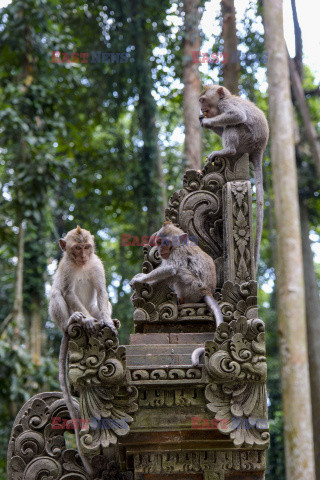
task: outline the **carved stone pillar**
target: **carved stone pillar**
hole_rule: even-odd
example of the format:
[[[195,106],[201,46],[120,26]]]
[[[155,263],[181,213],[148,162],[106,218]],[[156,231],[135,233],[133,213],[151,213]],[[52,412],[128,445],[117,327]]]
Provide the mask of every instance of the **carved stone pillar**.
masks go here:
[[[249,281],[255,278],[254,260],[252,214],[252,200],[251,185],[249,181],[239,181],[227,182],[223,188],[224,200],[224,220],[225,242],[225,266],[226,278],[235,283],[240,283]]]
[[[204,303],[179,305],[176,297],[164,282],[154,285],[141,284],[132,296],[135,331],[128,346],[119,346],[118,340],[107,326],[91,337],[76,326],[69,328],[69,374],[71,386],[79,399],[79,415],[83,421],[90,419],[80,431],[81,444],[96,472],[95,479],[128,480],[264,480],[265,458],[269,440],[267,414],[265,338],[263,321],[258,318],[257,287],[254,277],[252,203],[248,155],[234,159],[216,158],[214,165],[206,165],[202,171],[190,170],[186,172],[182,189],[172,195],[165,217],[198,240],[199,246],[215,259],[219,285],[215,296],[223,315],[223,322],[217,329],[214,320]],[[52,415],[67,414],[61,394],[40,394],[22,408],[17,418],[12,434],[8,457],[8,480],[28,480],[48,466],[48,474],[56,480],[73,479],[88,480],[75,451],[66,450],[62,433],[52,433]],[[158,267],[161,261],[157,247],[144,245],[142,270],[146,273]],[[203,363],[195,367],[191,364],[191,354],[197,347],[205,347],[205,358]]]

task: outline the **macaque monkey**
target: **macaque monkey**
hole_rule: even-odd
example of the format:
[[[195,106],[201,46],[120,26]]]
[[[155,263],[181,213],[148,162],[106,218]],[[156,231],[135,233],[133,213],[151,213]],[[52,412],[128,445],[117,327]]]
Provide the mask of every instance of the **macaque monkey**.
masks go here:
[[[111,319],[112,310],[105,284],[105,274],[102,262],[94,252],[94,238],[90,232],[77,226],[77,228],[69,231],[67,235],[59,240],[59,244],[64,253],[54,278],[49,303],[49,311],[50,315],[64,333],[60,349],[59,364],[59,378],[66,404],[72,420],[77,418],[77,412],[72,399],[67,380],[67,372],[68,336],[67,331],[70,324],[75,323],[83,326],[89,334],[95,333],[99,325],[108,325],[113,332],[117,334],[116,327],[119,327],[119,321]],[[88,473],[92,474],[92,467],[82,452],[78,430],[75,427],[75,433],[78,451],[82,461]]]
[[[54,278],[49,304],[49,313],[62,331],[66,332],[71,323],[79,323],[90,333],[96,331],[99,325],[107,324],[116,333],[115,325],[111,317],[112,309],[106,288],[104,268],[102,262],[94,252],[94,238],[88,230],[81,229],[78,225],[77,229],[71,230],[65,237],[59,240],[59,244],[64,253]]]
[[[136,283],[146,282],[151,284],[166,280],[169,286],[176,294],[180,303],[196,303],[204,300],[208,307],[215,317],[217,327],[224,321],[218,303],[213,297],[216,287],[216,273],[214,260],[197,245],[188,241],[188,235],[169,221],[167,221],[155,236],[155,241],[159,248],[159,251],[162,261],[159,267],[147,274],[141,273],[134,276],[129,284],[134,288]]]
[[[263,199],[264,195],[263,188],[262,160],[264,151],[266,147],[269,135],[269,130],[267,121],[263,112],[251,102],[238,96],[233,95],[224,87],[217,85],[210,85],[204,87],[199,99],[202,113],[199,118],[201,126],[212,130],[222,138],[223,150],[212,152],[207,158],[207,162],[211,162],[217,157],[227,157],[249,153],[249,159],[253,165],[256,189],[257,215],[256,232],[254,254],[256,272],[259,259],[259,254],[263,224]]]

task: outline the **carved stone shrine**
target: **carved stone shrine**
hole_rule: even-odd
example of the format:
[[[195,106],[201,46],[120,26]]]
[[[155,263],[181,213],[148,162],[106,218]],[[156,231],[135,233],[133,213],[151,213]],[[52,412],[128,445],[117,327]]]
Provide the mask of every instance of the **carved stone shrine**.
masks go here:
[[[266,450],[269,443],[267,412],[265,338],[263,321],[258,318],[257,285],[254,274],[252,211],[252,199],[248,155],[238,158],[216,158],[214,165],[206,165],[202,171],[188,170],[184,177],[183,188],[171,196],[165,217],[197,239],[199,246],[215,259],[218,278],[216,297],[225,320],[216,330],[215,321],[204,303],[179,305],[176,297],[164,282],[154,285],[140,284],[133,295],[135,333],[130,336],[130,345],[120,346],[116,335],[106,326],[90,338],[80,326],[72,325],[69,329],[69,379],[76,407],[79,413],[77,421],[71,421],[61,392],[42,393],[35,396],[23,406],[16,418],[8,449],[8,480],[90,480],[239,480],[264,480]],[[75,449],[67,447],[64,432],[79,428],[82,450],[95,470],[92,478],[87,474]],[[157,247],[146,245],[143,249],[143,272],[148,273],[161,263]],[[205,345],[204,362],[196,367],[192,366],[191,355],[194,349]]]

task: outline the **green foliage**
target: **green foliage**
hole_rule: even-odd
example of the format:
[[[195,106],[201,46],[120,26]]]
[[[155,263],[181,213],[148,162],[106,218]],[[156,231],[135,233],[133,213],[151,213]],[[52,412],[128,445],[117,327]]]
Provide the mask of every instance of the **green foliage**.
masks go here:
[[[0,338],[0,383],[1,387],[0,392],[0,449],[1,453],[0,460],[0,476],[4,475],[5,467],[5,461],[9,438],[14,418],[23,404],[32,396],[42,391],[52,391],[60,389],[58,379],[57,362],[52,360],[50,349],[47,349],[47,356],[43,358],[41,365],[35,363],[33,358],[27,351],[23,341],[20,346],[12,344],[12,336],[8,337],[3,334]],[[12,331],[12,335],[16,334]]]
[[[5,464],[4,456],[7,440],[16,410],[34,393],[58,388],[56,367],[61,336],[47,314],[47,298],[51,277],[60,256],[57,239],[78,224],[95,234],[97,252],[104,264],[115,318],[121,320],[120,343],[127,343],[133,328],[129,281],[141,268],[142,248],[122,245],[122,235],[140,236],[153,234],[162,221],[158,165],[161,157],[167,197],[181,185],[183,172],[182,73],[182,54],[183,28],[174,26],[181,24],[182,6],[176,2],[147,0],[68,1],[61,4],[55,0],[13,0],[8,7],[0,11],[0,83],[1,98],[0,163],[0,336],[0,436],[1,440],[0,473]],[[284,479],[283,426],[275,294],[266,292],[272,285],[274,293],[275,236],[270,158],[268,150],[265,156],[264,175],[266,206],[259,277],[264,289],[259,290],[260,316],[267,323],[268,387],[270,406],[271,445],[267,473],[269,479]],[[265,73],[265,51],[262,33],[260,4],[251,1],[238,33],[241,71],[241,93],[254,101],[267,113]],[[26,223],[23,294],[27,334],[34,309],[40,307],[47,348],[38,366],[26,348],[28,334],[21,341],[21,348],[14,342],[12,326],[2,324],[12,312],[17,251],[17,232],[21,220]],[[319,189],[308,148],[305,144],[299,160],[300,194],[307,198],[312,228],[319,234]],[[76,52],[127,53],[126,62],[100,62],[52,63],[52,51]],[[221,146],[218,137],[205,130],[203,157]],[[311,96],[308,100],[313,121],[319,124],[319,99]],[[305,68],[304,88],[314,89],[314,79],[309,69]],[[216,71],[221,80],[221,66],[214,66],[215,71],[202,76],[206,83]],[[222,51],[221,39],[216,38],[213,52]]]

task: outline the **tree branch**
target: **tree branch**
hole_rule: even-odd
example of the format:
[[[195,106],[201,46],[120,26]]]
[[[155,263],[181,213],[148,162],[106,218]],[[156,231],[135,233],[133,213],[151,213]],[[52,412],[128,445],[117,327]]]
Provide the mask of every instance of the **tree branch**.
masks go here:
[[[304,91],[305,95],[316,96],[320,96],[320,86],[314,89],[308,90],[306,90]]]
[[[295,40],[295,62],[299,76],[300,76],[301,79],[303,75],[303,65],[302,61],[303,51],[302,34],[298,19],[296,6],[296,2],[295,0],[291,0],[293,19],[294,26]]]
[[[303,127],[307,138],[310,145],[311,151],[314,161],[317,174],[320,180],[320,147],[319,143],[317,139],[317,133],[315,128],[312,122],[309,110],[302,85],[301,79],[299,76],[294,59],[290,58],[289,59],[290,74],[293,96],[295,101],[297,105],[301,115],[303,123]]]

